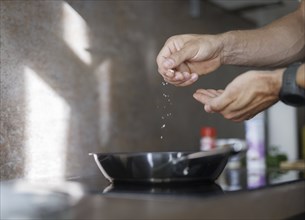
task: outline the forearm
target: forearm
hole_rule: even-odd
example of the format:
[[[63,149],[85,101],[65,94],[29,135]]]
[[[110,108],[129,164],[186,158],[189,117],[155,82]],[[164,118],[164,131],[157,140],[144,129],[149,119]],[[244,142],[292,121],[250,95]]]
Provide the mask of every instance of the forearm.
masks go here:
[[[247,66],[266,67],[280,67],[297,61],[304,60],[305,56],[305,0],[303,0],[298,10],[260,29],[245,31],[232,31],[219,35],[223,43],[222,63],[226,64]]]

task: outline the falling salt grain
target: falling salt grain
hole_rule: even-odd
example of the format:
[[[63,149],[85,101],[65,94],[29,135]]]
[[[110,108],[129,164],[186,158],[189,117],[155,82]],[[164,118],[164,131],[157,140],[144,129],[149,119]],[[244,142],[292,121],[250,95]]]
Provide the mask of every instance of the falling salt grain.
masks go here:
[[[165,128],[166,125],[164,123],[161,127],[161,128]]]

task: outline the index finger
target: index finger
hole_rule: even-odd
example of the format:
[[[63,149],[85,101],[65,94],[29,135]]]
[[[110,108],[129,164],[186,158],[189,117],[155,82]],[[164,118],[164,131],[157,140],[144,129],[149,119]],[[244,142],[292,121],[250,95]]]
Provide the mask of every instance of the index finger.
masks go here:
[[[165,74],[165,73],[168,69],[164,67],[164,61],[172,54],[176,52],[177,50],[171,41],[170,42],[166,42],[162,49],[160,51],[156,59],[156,60],[158,67],[162,72],[161,74]]]
[[[157,62],[158,67],[159,71],[162,74],[164,74],[168,71],[166,70],[168,69],[164,68],[163,63],[170,54],[170,50],[166,47],[163,47],[161,51],[159,53],[156,60]]]

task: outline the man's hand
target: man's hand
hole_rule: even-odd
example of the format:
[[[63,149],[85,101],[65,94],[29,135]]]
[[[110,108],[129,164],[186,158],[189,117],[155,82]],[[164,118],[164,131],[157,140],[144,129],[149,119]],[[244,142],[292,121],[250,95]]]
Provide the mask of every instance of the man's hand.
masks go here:
[[[171,37],[167,40],[164,46],[157,57],[157,61],[159,73],[162,75],[165,81],[174,85],[179,86],[185,86],[189,85],[193,83],[197,80],[199,75],[207,74],[217,69],[221,65],[221,61],[222,43],[220,36],[216,35],[179,35]]]
[[[225,64],[232,65],[247,66],[266,67],[270,68],[286,66],[295,62],[304,60],[305,50],[304,30],[305,14],[305,0],[302,0],[299,8],[295,11],[263,27],[254,30],[232,31],[216,35],[179,35],[169,38],[157,57],[158,70],[163,77],[165,81],[178,86],[186,86],[192,84],[197,80],[199,75],[207,74],[215,70],[221,65]]]
[[[199,89],[193,95],[195,99],[205,105],[204,107],[205,111],[211,113],[216,112],[222,114],[227,119],[238,122],[250,119],[260,112],[274,104],[279,100],[278,96],[282,81],[283,69],[279,69],[274,71],[250,71],[237,77],[223,90],[217,90],[209,89],[211,90]]]

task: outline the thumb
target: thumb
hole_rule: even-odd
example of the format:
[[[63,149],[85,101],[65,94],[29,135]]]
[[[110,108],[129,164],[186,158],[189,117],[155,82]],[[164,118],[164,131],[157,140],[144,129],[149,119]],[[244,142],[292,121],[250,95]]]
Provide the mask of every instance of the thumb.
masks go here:
[[[220,112],[224,110],[230,103],[230,100],[227,96],[226,98],[226,94],[222,93],[224,94],[222,94],[215,98],[211,99],[212,100],[208,103],[209,105],[209,107],[210,111],[215,112]]]
[[[168,57],[164,60],[163,64],[165,68],[170,69],[174,68],[178,66],[184,62],[191,59],[192,58],[196,55],[198,48],[197,48],[193,45],[188,45],[186,44],[183,48],[173,53]]]

